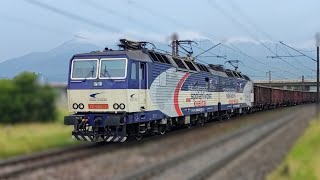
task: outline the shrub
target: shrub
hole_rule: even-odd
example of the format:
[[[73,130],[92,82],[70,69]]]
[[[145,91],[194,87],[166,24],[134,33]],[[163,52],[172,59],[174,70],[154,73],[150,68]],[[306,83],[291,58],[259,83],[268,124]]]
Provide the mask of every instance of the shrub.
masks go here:
[[[55,94],[52,88],[46,85],[39,84],[37,79],[37,75],[27,72],[23,72],[11,80],[0,80],[0,123],[9,123],[32,122],[46,122],[54,120],[56,115],[55,102]]]

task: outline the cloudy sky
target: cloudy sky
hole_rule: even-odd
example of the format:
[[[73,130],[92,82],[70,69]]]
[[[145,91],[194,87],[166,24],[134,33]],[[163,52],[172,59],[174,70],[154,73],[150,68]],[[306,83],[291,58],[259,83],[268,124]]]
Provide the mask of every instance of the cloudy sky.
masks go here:
[[[34,51],[46,51],[55,47],[66,41],[79,37],[85,38],[84,40],[101,46],[115,41],[121,37],[128,37],[134,39],[167,42],[172,32],[178,32],[181,38],[196,39],[203,39],[208,38],[218,42],[245,41],[277,41],[281,40],[301,48],[313,49],[315,32],[320,31],[319,10],[320,0],[266,0],[262,1],[246,0],[199,0],[195,1],[175,0],[117,0],[9,0],[2,0],[0,8],[0,62],[10,58],[17,57]]]

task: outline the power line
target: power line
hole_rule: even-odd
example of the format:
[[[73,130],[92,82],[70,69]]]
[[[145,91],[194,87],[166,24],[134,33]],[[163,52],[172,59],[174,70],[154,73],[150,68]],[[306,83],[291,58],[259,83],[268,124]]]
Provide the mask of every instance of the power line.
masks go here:
[[[85,37],[62,30],[54,27],[48,26],[34,22],[29,20],[16,17],[9,16],[0,13],[0,18],[2,18],[9,21],[9,22],[21,24],[22,23],[29,26],[36,27],[39,29],[41,29],[47,31],[51,33],[62,34],[69,34],[73,36],[75,38],[70,40],[71,41],[72,41],[76,38],[80,39],[90,40],[86,37]]]
[[[303,71],[297,68],[283,59],[284,58],[279,57],[278,58],[293,68],[303,73],[305,73]],[[262,45],[275,55],[277,56],[277,54],[272,50],[264,44],[262,42]],[[290,72],[292,74],[296,74],[291,72]]]
[[[100,4],[95,1],[89,0],[83,0],[79,1],[90,6],[91,7],[104,13],[107,13],[117,17],[120,17],[127,20],[128,22],[132,22],[136,24],[138,24],[145,27],[148,27],[148,29],[153,29],[153,31],[157,31],[159,29],[156,29],[152,26],[146,24],[141,21],[137,20],[131,16],[126,15],[120,11],[116,11],[112,9],[107,7]]]
[[[295,61],[299,63],[299,64],[305,68],[315,72],[317,71],[306,66],[302,63],[296,58],[292,56],[292,55],[287,49],[284,45],[284,47],[285,51],[290,55],[291,55]],[[302,54],[302,56],[303,56],[303,55]]]
[[[239,49],[233,45],[232,46],[238,50],[236,50],[230,47],[225,45],[226,44],[220,44],[232,50],[242,54],[254,60],[255,61],[260,62],[262,64],[268,66],[266,67],[270,67],[274,69],[274,67],[270,66],[267,64],[257,59],[252,57],[253,56],[250,56],[243,52]],[[252,70],[254,70],[260,72],[265,73],[265,71],[248,66],[243,63],[242,62],[243,66],[244,66]],[[220,56],[216,54],[209,51],[207,52],[215,56],[212,57],[216,57],[221,58],[225,60],[230,60],[223,56]],[[205,51],[205,49],[195,46],[195,48],[197,48],[201,50]],[[280,76],[276,76],[282,78],[287,79],[287,78]],[[277,69],[281,71],[282,71],[281,69],[277,68],[275,69]],[[210,40],[209,42],[213,44]]]
[[[260,69],[257,69],[244,64],[243,62],[242,65],[252,70],[259,72],[265,73],[266,72]],[[216,54],[209,51],[207,52],[215,56],[212,57],[218,57],[218,58],[220,57],[225,60],[230,60],[225,57],[221,56],[220,56]],[[282,76],[280,76],[274,75],[277,77],[285,79],[289,79]],[[205,49],[195,46],[197,48],[201,50],[205,51]],[[254,58],[250,56],[244,53],[245,55],[251,58]],[[198,59],[197,60],[205,63],[207,64],[209,64],[205,62]],[[242,53],[243,53],[240,49],[239,51]],[[225,46],[227,45],[221,44]],[[237,50],[231,49],[235,51]],[[280,68],[279,70],[281,70]]]
[[[108,27],[114,31],[118,31],[118,29],[108,26],[105,25],[101,23],[92,21],[90,19],[84,18],[74,14],[60,10],[60,9],[50,6],[35,0],[27,0],[27,2],[29,2],[33,4],[37,5],[43,8],[45,8],[51,11],[59,14],[73,19],[79,21],[84,22],[88,24],[92,25],[96,27],[102,28],[105,30],[107,30],[103,28]]]
[[[233,47],[231,47],[227,45],[223,44],[224,46],[241,54],[246,56],[255,62],[259,62],[261,64],[266,66],[267,67],[274,69],[281,70],[280,68],[275,67],[271,66],[266,63],[263,63],[265,62],[259,60],[259,59],[253,57],[245,53],[237,47],[235,45],[231,44],[229,44]]]
[[[4,18],[3,19],[13,23],[17,23],[20,24],[22,23],[29,26],[36,27],[43,30],[56,33],[59,34],[65,34],[70,33],[65,31],[64,31],[60,29],[54,27],[48,26],[41,24],[33,22],[29,20],[16,17],[8,16],[4,14],[0,13],[0,18]]]
[[[317,61],[313,58],[301,52],[290,46],[286,44],[281,41],[280,42],[281,44],[299,53],[303,55],[311,60],[315,61],[315,62]]]
[[[194,29],[194,28],[187,24],[185,24],[180,21],[178,21],[170,16],[164,15],[156,11],[150,9],[145,6],[143,5],[145,4],[140,3],[137,1],[129,0],[128,3],[129,5],[133,6],[138,9],[141,10],[141,9],[153,16],[155,17],[159,17],[166,20],[166,21],[171,23],[173,25],[180,26],[186,29]],[[210,39],[212,39],[210,38],[217,39],[212,34],[205,32],[201,32],[200,30],[200,33],[208,37],[205,37]]]
[[[226,47],[233,50],[238,52],[239,53],[244,55],[248,57],[255,62],[259,62],[261,64],[265,65],[265,66],[270,68],[273,69],[279,70],[281,72],[285,72],[293,74],[290,71],[284,70],[277,67],[274,67],[267,64],[259,60],[258,59],[251,56],[245,53],[238,48],[232,44],[230,45],[233,47],[230,47],[226,45],[223,45]]]
[[[240,15],[244,17],[251,26],[255,28],[258,33],[259,31],[267,37],[272,41],[275,43],[271,35],[267,33],[261,28],[248,16],[244,13],[241,9],[234,1],[235,0],[229,0],[231,1],[226,1],[231,5],[233,9],[238,11],[239,13],[240,11]],[[286,49],[285,50],[280,47],[279,47],[281,50],[288,54],[290,54],[288,55],[294,59],[294,60],[307,69],[311,70],[312,71],[316,71],[312,69],[308,67],[307,67],[300,62]],[[304,72],[291,65],[294,68],[304,73]],[[282,59],[280,59],[288,64],[290,64]],[[277,56],[274,56],[279,58],[278,54]],[[282,57],[284,57],[283,55]]]
[[[275,53],[268,47],[262,42],[253,34],[248,30],[246,26],[245,26],[234,18],[234,17],[230,15],[214,1],[212,1],[208,0],[207,2],[209,3],[210,7],[211,7],[218,10],[219,11],[226,17],[230,19],[233,23],[237,24],[241,27],[252,37],[264,47],[274,54],[277,55],[276,53]],[[289,73],[294,75],[298,75],[297,74],[292,72],[288,70],[286,71]],[[293,66],[284,60],[280,58],[282,61],[288,64],[293,67],[295,66]],[[275,68],[278,69],[280,68]]]
[[[227,59],[223,56],[221,56],[210,51],[207,51],[207,53],[211,54],[218,58],[220,58]],[[206,49],[201,48],[197,46],[193,46],[196,48],[203,51],[206,51]],[[221,43],[220,42],[220,44],[221,44]]]
[[[80,22],[93,26],[97,28],[102,29],[106,31],[113,32],[120,32],[120,29],[118,29],[112,26],[106,25],[106,24],[95,21],[88,18],[82,17],[78,15],[60,9],[37,0],[24,0],[27,2],[31,4],[39,7],[50,11],[57,14],[74,20]]]
[[[211,50],[216,47],[222,44],[220,43],[219,43],[215,45],[206,50],[205,50],[201,53],[195,56],[194,58],[198,57],[203,54],[210,51]]]
[[[225,2],[228,2],[230,4],[233,9],[234,10],[238,11],[241,16],[244,17],[251,26],[256,29],[257,32],[259,32],[259,31],[267,37],[273,41],[272,39],[273,39],[271,35],[264,31],[259,25],[255,23],[255,21],[246,14],[234,1],[235,0],[230,0]]]
[[[171,22],[171,23],[177,25],[175,24],[179,24],[185,27],[189,27],[188,28],[190,27],[183,24],[179,21],[177,21],[174,19],[170,17],[161,15],[161,14],[156,13],[156,12],[151,10],[147,8],[141,4],[139,4],[135,2],[130,1],[132,2],[130,4],[134,5],[138,8],[141,8],[150,14],[156,16],[160,16],[165,19],[166,19]],[[216,57],[220,58],[223,57],[211,52],[207,52],[215,56]],[[258,60],[258,62],[259,62],[269,67],[270,67],[269,65]],[[205,50],[196,46],[196,48],[197,48],[204,51]],[[281,69],[273,67],[271,68],[274,68],[280,70],[281,70]],[[210,33],[209,36],[212,36]],[[206,34],[208,33],[204,33],[202,34]],[[292,72],[287,71],[290,73]],[[243,53],[242,50],[241,53]],[[138,4],[138,6],[136,5]],[[224,59],[226,59],[225,57]]]
[[[167,20],[169,22],[174,25],[179,25],[183,27],[184,28],[190,28],[190,26],[184,24],[169,16],[167,16],[157,12],[158,11],[153,11],[149,9],[141,3],[137,1],[136,1],[131,0],[127,1],[129,5],[133,6],[138,9],[142,9],[148,13],[154,16],[157,16]]]

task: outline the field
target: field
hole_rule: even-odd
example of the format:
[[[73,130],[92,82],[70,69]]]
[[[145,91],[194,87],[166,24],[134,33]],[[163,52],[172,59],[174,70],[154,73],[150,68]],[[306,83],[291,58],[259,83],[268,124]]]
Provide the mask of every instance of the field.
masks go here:
[[[60,111],[57,121],[50,123],[33,123],[13,125],[0,125],[0,159],[2,159],[14,156],[24,154],[28,154],[37,151],[45,150],[51,148],[61,147],[70,145],[78,143],[71,138],[71,131],[73,127],[63,125],[63,116],[68,113],[64,111]]]
[[[312,180],[320,180],[320,116],[316,119],[310,123],[310,126],[304,134],[298,141],[288,154],[285,160],[268,178],[270,180],[299,180],[303,179]]]

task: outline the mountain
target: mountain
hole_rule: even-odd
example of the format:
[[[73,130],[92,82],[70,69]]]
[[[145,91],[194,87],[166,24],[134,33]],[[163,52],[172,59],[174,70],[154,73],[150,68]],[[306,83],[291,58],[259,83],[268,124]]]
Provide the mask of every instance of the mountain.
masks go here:
[[[311,69],[315,69],[315,63],[304,57],[299,57],[291,58],[285,57],[281,59],[277,58],[267,58],[267,56],[276,56],[266,48],[255,42],[246,42],[240,41],[227,44],[229,46],[220,45],[198,57],[198,59],[202,62],[213,64],[221,64],[230,69],[235,69],[230,64],[226,62],[227,60],[222,58],[212,57],[213,55],[226,56],[228,60],[240,60],[238,64],[239,68],[238,70],[246,74],[255,80],[264,80],[268,79],[267,71],[271,71],[272,79],[300,79],[303,74],[307,80],[314,78],[315,74]],[[95,45],[82,42],[73,41],[69,41],[47,52],[34,52],[21,57],[16,58],[0,63],[0,77],[6,77],[11,78],[23,71],[29,71],[39,73],[41,73],[44,79],[50,82],[67,82],[68,63],[73,54],[82,53],[103,49]],[[290,55],[284,51],[288,50],[291,55],[298,55],[297,53],[282,46],[271,43],[263,43],[269,48],[278,55],[285,56]],[[194,46],[193,51],[194,49],[193,57],[212,47],[212,43],[208,41],[201,41],[198,47]],[[157,48],[170,52],[172,51],[167,45],[155,43]],[[250,57],[238,52],[239,49]],[[313,58],[316,54],[307,54]],[[179,54],[183,55],[182,50]],[[111,47],[115,47],[114,43]]]
[[[0,63],[0,77],[4,77],[11,78],[24,71],[29,71],[37,73],[41,73],[43,77],[47,80],[51,82],[67,82],[68,64],[70,59],[74,54],[88,52],[96,50],[100,50],[101,48],[91,44],[80,42],[70,41],[65,43],[47,52],[33,52],[29,54],[19,57],[8,60]]]

